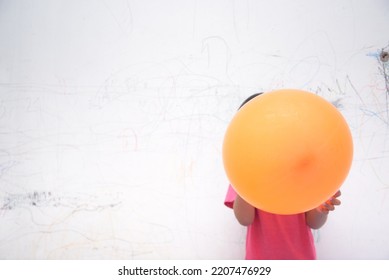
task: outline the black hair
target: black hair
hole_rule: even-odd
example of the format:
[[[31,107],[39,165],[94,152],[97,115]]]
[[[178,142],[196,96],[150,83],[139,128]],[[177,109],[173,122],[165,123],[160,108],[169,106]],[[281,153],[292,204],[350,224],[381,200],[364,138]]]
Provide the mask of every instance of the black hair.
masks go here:
[[[240,105],[238,110],[244,105],[251,100],[256,97],[262,94],[264,92],[259,92],[261,93],[257,93],[250,96]]]

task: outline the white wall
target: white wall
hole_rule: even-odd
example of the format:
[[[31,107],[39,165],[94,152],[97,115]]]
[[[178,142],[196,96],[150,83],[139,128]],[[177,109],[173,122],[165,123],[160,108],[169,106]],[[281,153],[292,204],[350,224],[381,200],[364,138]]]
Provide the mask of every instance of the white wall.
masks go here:
[[[331,214],[327,224],[315,234],[319,259],[389,259],[389,253],[389,104],[388,63],[380,62],[378,55],[383,50],[388,50],[389,3],[385,0],[283,1],[194,0],[143,1],[139,0],[97,1],[38,1],[16,0],[0,2],[0,259],[234,259],[243,257],[245,233],[222,202],[228,183],[221,163],[221,147],[224,131],[239,104],[251,93],[288,87],[310,90],[337,104],[350,125],[355,143],[355,156],[351,172],[343,187],[342,206]]]

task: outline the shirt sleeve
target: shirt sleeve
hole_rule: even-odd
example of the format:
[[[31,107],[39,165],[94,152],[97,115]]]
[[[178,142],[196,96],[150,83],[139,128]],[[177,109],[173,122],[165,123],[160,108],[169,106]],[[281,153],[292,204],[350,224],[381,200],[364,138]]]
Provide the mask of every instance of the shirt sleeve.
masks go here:
[[[228,188],[224,203],[226,207],[233,208],[233,204],[235,199],[237,195],[237,194],[231,185],[229,185]]]

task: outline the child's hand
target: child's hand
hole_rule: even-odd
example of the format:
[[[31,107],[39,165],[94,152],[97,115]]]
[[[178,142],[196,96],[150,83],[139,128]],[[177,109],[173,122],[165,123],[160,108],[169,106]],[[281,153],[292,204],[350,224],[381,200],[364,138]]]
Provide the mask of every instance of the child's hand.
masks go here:
[[[330,210],[331,211],[335,210],[335,206],[337,206],[341,204],[341,201],[338,199],[337,199],[341,194],[342,193],[338,190],[333,196],[324,203],[317,208],[319,212],[325,213],[328,214]]]

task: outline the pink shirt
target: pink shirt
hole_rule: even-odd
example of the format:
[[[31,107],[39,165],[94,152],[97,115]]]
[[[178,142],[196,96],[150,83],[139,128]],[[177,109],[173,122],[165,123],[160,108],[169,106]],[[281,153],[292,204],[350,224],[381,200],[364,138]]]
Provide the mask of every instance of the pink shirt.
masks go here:
[[[257,209],[253,223],[247,227],[246,248],[246,259],[290,260],[295,259],[316,259],[316,253],[311,229],[307,226],[304,213],[292,215],[281,215],[273,214]],[[236,197],[236,193],[230,185],[224,202],[226,206],[233,208],[233,203]]]

